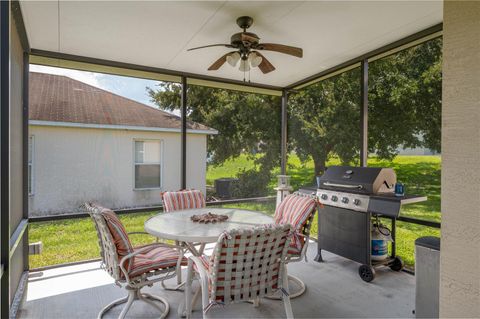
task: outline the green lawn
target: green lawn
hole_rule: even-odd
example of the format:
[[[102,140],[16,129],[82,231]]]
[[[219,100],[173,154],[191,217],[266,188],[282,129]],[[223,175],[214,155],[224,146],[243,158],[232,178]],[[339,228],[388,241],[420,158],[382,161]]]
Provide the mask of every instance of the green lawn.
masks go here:
[[[92,222],[89,218],[36,223],[30,224],[29,235],[29,242],[43,241],[44,250],[41,255],[30,256],[30,267],[33,268],[56,264],[95,258],[99,257],[99,253],[95,231]],[[407,216],[440,222],[440,174],[441,160],[439,156],[399,156],[391,162],[374,159],[369,159],[369,165],[391,167],[396,170],[399,181],[406,183],[407,193],[425,195],[430,199],[426,203],[405,206],[402,210],[402,216]],[[402,256],[408,265],[413,265],[414,240],[419,237],[429,235],[439,236],[439,230],[417,225],[399,222],[397,228],[397,245],[398,255]],[[233,177],[240,168],[252,168],[254,163],[245,156],[241,156],[238,160],[229,161],[220,167],[209,166],[207,174],[207,183],[212,185],[214,179],[224,177]],[[302,185],[312,183],[313,165],[311,161],[304,164],[300,163],[296,156],[289,156],[289,172],[292,177],[292,185],[296,188]],[[145,220],[159,212],[151,212],[149,213],[138,213],[120,216],[128,231],[142,231]],[[257,203],[233,204],[227,206],[263,211],[269,214],[274,214],[275,204],[271,203]],[[135,244],[141,244],[154,241],[150,236],[136,235],[132,238]],[[315,219],[312,229],[313,236],[317,235],[317,224]],[[337,160],[330,160],[329,165],[339,164]],[[275,181],[271,181],[274,186]]]
[[[90,218],[73,219],[33,223],[29,225],[29,239],[30,243],[43,241],[44,249],[41,255],[34,255],[30,256],[30,268],[35,268],[57,264],[97,258],[99,257],[99,248],[97,242],[97,235],[93,223]],[[150,217],[160,212],[158,211],[146,213],[136,213],[119,216],[121,220],[128,232],[143,231],[144,222]],[[275,202],[267,203],[244,203],[232,205],[226,205],[222,207],[234,207],[253,210],[260,211],[273,215],[275,208]],[[154,238],[148,235],[132,235],[131,239],[134,245],[139,245],[154,242]]]

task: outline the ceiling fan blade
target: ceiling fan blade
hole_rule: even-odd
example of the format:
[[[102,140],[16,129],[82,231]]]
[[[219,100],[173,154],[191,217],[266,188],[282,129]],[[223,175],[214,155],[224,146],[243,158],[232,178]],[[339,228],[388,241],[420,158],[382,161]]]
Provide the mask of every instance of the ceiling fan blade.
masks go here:
[[[303,49],[296,47],[279,44],[271,43],[261,43],[256,46],[255,49],[259,50],[263,50],[279,52],[282,53],[287,54],[301,58],[303,57]]]
[[[233,51],[224,55],[214,62],[208,69],[210,71],[214,70],[218,70],[226,61],[227,56],[237,51]]]
[[[222,46],[229,48],[233,48],[234,47],[230,44],[211,44],[213,45],[208,45],[187,49],[187,51],[189,51],[205,48],[211,47]]]
[[[255,51],[256,54],[262,58],[262,62],[258,65],[258,68],[265,74],[275,70],[275,67],[260,53]]]

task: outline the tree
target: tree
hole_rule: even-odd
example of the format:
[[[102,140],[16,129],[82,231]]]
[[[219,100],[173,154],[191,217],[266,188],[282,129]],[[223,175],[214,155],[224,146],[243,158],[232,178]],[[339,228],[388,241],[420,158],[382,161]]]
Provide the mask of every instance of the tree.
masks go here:
[[[302,161],[307,161],[310,157],[314,160],[315,174],[322,174],[329,156],[337,154],[344,164],[354,161],[358,154],[360,137],[359,125],[360,71],[356,69],[309,86],[292,95],[289,100],[289,132],[289,144]]]
[[[410,147],[426,147],[439,152],[441,151],[441,87],[442,39],[435,39],[409,49],[376,61],[370,64],[369,79],[369,151],[376,152],[379,157],[392,159],[396,154],[399,146]]]
[[[267,185],[271,179],[271,170],[280,164],[280,128],[281,110],[279,97],[241,92],[193,85],[189,85],[187,91],[187,114],[189,120],[209,126],[219,131],[218,135],[210,136],[208,140],[208,154],[212,164],[220,164],[229,159],[235,158],[242,154],[248,154],[250,158],[254,160],[256,167],[252,170],[242,170],[237,174],[241,181],[238,186],[246,188],[240,190],[242,196],[259,196],[267,193]],[[147,88],[148,93],[154,103],[164,110],[171,111],[180,110],[181,94],[181,88],[178,84],[166,82],[158,83],[158,88]]]
[[[381,158],[391,159],[396,155],[399,147],[414,147],[421,146],[440,151],[441,106],[441,39],[435,39],[370,63],[369,70],[369,150]],[[358,163],[360,144],[360,69],[356,68],[303,88],[289,96],[289,116],[288,129],[289,149],[293,151],[304,161],[312,158],[315,165],[315,174],[323,173],[328,158],[335,155],[345,164]],[[188,90],[188,119],[217,129],[220,134],[209,139],[208,151],[214,163],[220,164],[243,153],[263,155],[254,157],[257,166],[256,170],[267,176],[279,164],[280,144],[280,99],[276,97],[189,85]],[[148,88],[148,92],[154,102],[162,109],[177,110],[180,106],[180,86],[170,83],[161,83],[156,90]],[[257,173],[244,171],[242,176],[254,179]],[[268,183],[268,179],[264,178],[260,183]]]
[[[441,39],[436,39],[375,61],[369,64],[369,116],[368,121],[369,151],[384,159],[391,159],[398,154],[398,147],[416,147],[421,146],[440,151],[441,105]],[[315,166],[315,174],[322,174],[329,156],[337,156],[344,164],[358,162],[360,142],[360,69],[356,68],[306,87],[291,96],[289,103],[289,142],[291,147],[302,160],[313,159]]]

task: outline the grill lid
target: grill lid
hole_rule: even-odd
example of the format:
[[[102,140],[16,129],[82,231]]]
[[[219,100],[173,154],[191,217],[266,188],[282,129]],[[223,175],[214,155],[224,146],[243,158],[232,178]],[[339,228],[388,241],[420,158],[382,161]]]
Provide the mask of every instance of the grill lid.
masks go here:
[[[365,167],[337,166],[330,166],[319,179],[320,184],[318,188],[333,189],[339,191],[354,192],[368,194],[390,193],[394,192],[394,186],[396,182],[396,175],[393,169],[389,168]]]

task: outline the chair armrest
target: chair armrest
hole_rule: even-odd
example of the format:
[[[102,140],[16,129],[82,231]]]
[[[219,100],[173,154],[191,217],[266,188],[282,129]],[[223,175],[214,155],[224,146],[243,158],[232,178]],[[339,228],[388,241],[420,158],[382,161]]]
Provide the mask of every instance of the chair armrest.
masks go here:
[[[201,261],[199,257],[194,256],[190,256],[189,259],[190,260],[195,264],[197,268],[197,272],[199,273],[201,281],[204,281],[208,283],[209,276],[207,270],[204,266],[203,262]]]
[[[134,231],[132,232],[128,232],[127,235],[148,235],[152,236],[152,235],[146,232],[138,231]]]

